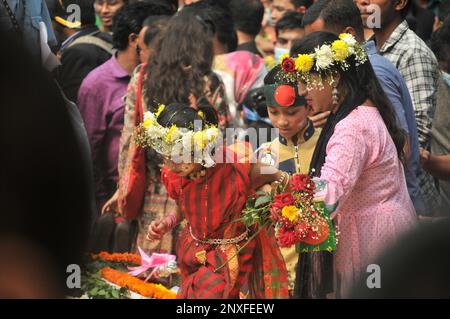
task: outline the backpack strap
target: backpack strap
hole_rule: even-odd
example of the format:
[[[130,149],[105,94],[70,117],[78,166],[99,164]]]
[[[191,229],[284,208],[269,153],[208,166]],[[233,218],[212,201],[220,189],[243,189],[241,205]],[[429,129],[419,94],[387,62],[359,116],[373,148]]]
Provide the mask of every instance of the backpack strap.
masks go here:
[[[71,43],[69,44],[68,48],[79,44],[90,44],[95,45],[101,48],[105,51],[111,54],[113,54],[113,45],[110,43],[96,36],[94,36],[100,32],[98,31],[95,32],[84,36],[82,36],[76,39]]]

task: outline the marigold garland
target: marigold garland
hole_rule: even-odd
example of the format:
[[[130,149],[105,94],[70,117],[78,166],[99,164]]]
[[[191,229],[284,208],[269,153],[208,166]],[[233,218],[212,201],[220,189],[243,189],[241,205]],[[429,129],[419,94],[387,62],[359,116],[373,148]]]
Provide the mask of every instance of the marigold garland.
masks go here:
[[[101,252],[98,254],[93,254],[92,257],[94,260],[99,259],[106,261],[112,262],[131,263],[129,264],[140,265],[141,263],[141,258],[138,254],[128,253],[115,253],[111,254],[107,252]]]
[[[176,294],[160,284],[148,283],[144,281],[130,275],[126,273],[113,269],[109,267],[106,267],[101,270],[101,276],[108,281],[121,287],[126,287],[130,290],[139,294],[145,297],[151,298],[162,299],[176,299]]]

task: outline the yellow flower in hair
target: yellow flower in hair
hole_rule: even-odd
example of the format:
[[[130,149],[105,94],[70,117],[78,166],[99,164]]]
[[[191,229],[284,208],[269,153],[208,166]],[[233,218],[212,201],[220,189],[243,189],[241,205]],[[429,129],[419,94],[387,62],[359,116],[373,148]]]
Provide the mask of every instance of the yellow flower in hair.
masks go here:
[[[164,111],[165,107],[165,105],[164,104],[160,104],[158,107],[158,109],[155,115],[156,117],[157,118],[158,118],[160,114]]]
[[[147,129],[153,124],[153,121],[149,119],[145,119],[143,123],[144,128]]]
[[[198,115],[201,119],[204,119],[204,113],[201,111],[200,111],[197,113]]]
[[[296,206],[290,205],[292,206],[287,206],[283,207],[282,212],[282,216],[288,219],[292,222],[294,222],[298,217],[298,209]]]
[[[350,54],[349,45],[343,40],[335,40],[332,44],[332,49],[334,53],[336,61],[342,61],[346,59]]]
[[[207,143],[207,135],[205,130],[201,131],[199,131],[195,132],[193,136],[194,144],[195,145],[200,149],[202,150],[206,147]]]
[[[310,71],[313,66],[314,62],[313,58],[310,55],[306,54],[300,54],[295,60],[295,64],[296,70],[302,73],[306,73]]]
[[[282,64],[284,60],[290,57],[289,53],[284,53],[280,58],[279,63]]]
[[[172,125],[169,130],[165,138],[166,143],[171,143],[175,141],[178,137],[179,134],[176,133],[178,133],[176,125]]]

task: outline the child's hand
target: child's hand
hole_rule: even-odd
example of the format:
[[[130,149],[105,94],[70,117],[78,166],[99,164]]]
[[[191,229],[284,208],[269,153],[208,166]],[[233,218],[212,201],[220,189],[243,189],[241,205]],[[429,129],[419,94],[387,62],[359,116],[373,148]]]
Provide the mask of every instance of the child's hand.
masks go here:
[[[272,190],[272,186],[270,184],[266,184],[262,186],[258,189],[258,191],[262,191],[268,193],[270,193]]]
[[[147,236],[147,240],[158,240],[162,238],[163,236],[167,231],[167,227],[166,223],[162,220],[153,220],[149,226]]]

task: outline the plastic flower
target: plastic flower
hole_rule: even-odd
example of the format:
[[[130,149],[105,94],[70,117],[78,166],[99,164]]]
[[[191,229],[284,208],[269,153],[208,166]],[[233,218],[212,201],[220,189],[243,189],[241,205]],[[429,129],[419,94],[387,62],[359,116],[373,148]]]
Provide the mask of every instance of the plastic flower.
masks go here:
[[[316,62],[316,68],[319,72],[319,70],[324,70],[328,68],[333,64],[333,60],[334,54],[330,46],[328,45],[323,45],[319,48],[315,48]]]
[[[337,40],[333,42],[331,46],[333,51],[335,55],[335,59],[338,61],[342,61],[344,60],[350,55],[349,46],[345,41],[341,40]]]
[[[156,117],[157,118],[158,118],[160,114],[164,111],[165,107],[165,105],[164,104],[160,104],[158,107],[158,109],[155,115]]]
[[[297,71],[302,73],[306,73],[310,71],[313,66],[314,62],[313,58],[310,55],[306,54],[300,54],[295,60],[295,66]]]
[[[294,222],[298,217],[298,209],[296,206],[290,205],[291,206],[287,206],[283,207],[282,212],[282,216],[288,219],[292,222]]]

